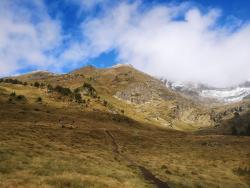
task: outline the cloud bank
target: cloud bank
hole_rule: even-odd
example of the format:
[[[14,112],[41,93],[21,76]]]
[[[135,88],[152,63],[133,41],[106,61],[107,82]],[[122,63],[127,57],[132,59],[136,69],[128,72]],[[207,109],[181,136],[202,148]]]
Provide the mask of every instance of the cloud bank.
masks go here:
[[[219,9],[202,10],[188,3],[183,3],[178,5],[164,4],[149,6],[140,1],[133,3],[127,1],[110,3],[112,1],[96,0],[92,1],[86,0],[63,0],[67,3],[72,3],[78,6],[80,10],[84,10],[85,14],[78,14],[84,17],[78,27],[79,36],[73,36],[63,30],[62,25],[63,20],[51,17],[43,0],[32,1],[26,0],[0,0],[0,76],[18,73],[23,69],[33,68],[40,69],[47,69],[58,72],[66,68],[67,70],[78,67],[92,58],[98,57],[104,53],[115,51],[117,55],[117,63],[128,63],[141,70],[158,77],[163,77],[175,81],[190,81],[199,82],[215,86],[227,86],[237,84],[250,78],[250,23],[245,23],[229,14],[223,23],[221,17],[226,18]],[[95,6],[99,7],[97,12],[88,15],[88,11],[95,11]]]
[[[118,54],[118,58],[121,63],[128,63],[141,70],[153,75],[179,81],[191,81],[200,82],[215,86],[225,86],[237,84],[250,78],[250,24],[243,25],[238,22],[230,22],[223,25],[219,24],[221,13],[219,10],[211,9],[205,13],[194,7],[187,4],[183,4],[179,6],[173,6],[161,5],[143,9],[140,3],[129,4],[127,3],[122,3],[110,9],[99,16],[82,23],[82,31],[87,40],[83,44],[88,46],[89,56],[97,56],[102,53],[112,50],[116,50]]]
[[[55,64],[53,55],[50,54],[54,49],[60,45],[61,37],[61,29],[60,22],[55,20],[51,19],[46,10],[46,7],[43,3],[43,1],[33,1],[32,5],[28,0],[16,1],[1,0],[0,5],[0,75],[3,76],[15,73],[19,70],[31,67],[33,67],[45,69],[51,66],[55,67],[59,66]],[[33,9],[28,8],[28,5]]]

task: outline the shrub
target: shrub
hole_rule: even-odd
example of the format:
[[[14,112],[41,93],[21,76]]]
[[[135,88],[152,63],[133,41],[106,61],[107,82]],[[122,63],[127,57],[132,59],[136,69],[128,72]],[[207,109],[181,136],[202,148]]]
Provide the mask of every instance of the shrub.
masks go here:
[[[17,101],[25,101],[26,99],[27,98],[23,95],[16,95],[15,91],[14,93],[13,91],[10,95],[9,102],[13,102],[14,100]]]
[[[48,92],[52,92],[54,89],[52,85],[48,84],[47,87]]]
[[[234,114],[235,119],[236,118],[240,118],[240,116],[239,112],[235,111]]]
[[[42,102],[42,98],[40,97],[38,97],[36,101],[38,102]]]
[[[24,84],[22,82],[16,79],[2,79],[2,82],[10,83],[15,84]]]
[[[65,88],[61,86],[56,86],[54,89],[55,91],[63,95],[68,96],[73,93],[71,91],[69,88]]]
[[[38,87],[36,88],[40,87],[40,84],[37,82],[35,82],[34,85],[34,87]]]
[[[74,97],[76,101],[76,102],[81,103],[82,103],[82,97],[80,93],[76,93],[75,92]]]
[[[109,105],[108,104],[108,103],[105,99],[103,102],[104,107],[105,106]]]
[[[18,100],[25,100],[27,98],[23,95],[19,95],[15,98]]]
[[[15,91],[14,93],[13,91],[10,95],[10,97],[15,97],[16,95]]]

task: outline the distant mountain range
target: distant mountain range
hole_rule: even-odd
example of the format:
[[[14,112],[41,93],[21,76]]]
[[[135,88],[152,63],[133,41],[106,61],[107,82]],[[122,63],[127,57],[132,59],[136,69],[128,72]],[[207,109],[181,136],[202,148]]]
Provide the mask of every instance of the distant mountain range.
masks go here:
[[[162,79],[162,80],[166,85],[169,88],[174,91],[176,91],[187,96],[192,98],[193,99],[198,99],[202,101],[206,100],[210,101],[219,102],[230,103],[243,101],[241,100],[245,99],[249,99],[250,97],[250,81],[247,81],[243,83],[236,86],[231,87],[219,88],[208,86],[203,84],[199,84],[190,82],[173,82]]]

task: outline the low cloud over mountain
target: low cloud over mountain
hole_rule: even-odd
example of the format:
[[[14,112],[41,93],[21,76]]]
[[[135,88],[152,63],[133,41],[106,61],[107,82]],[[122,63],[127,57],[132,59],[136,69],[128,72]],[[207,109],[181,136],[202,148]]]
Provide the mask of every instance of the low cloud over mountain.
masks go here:
[[[0,68],[1,76],[19,73],[27,69],[46,69],[58,72],[68,71],[88,63],[92,64],[91,59],[99,57],[104,54],[115,52],[116,56],[111,58],[110,61],[117,61],[108,64],[123,63],[128,63],[141,70],[156,76],[165,78],[175,81],[190,81],[208,84],[217,87],[234,85],[249,79],[250,67],[250,23],[232,15],[226,14],[220,9],[202,7],[196,4],[186,3],[176,4],[156,3],[149,6],[143,1],[136,1],[132,3],[127,1],[115,2],[99,0],[93,1],[85,1],[75,0],[71,2],[67,0],[62,1],[60,5],[55,3],[46,4],[42,1],[31,2],[26,0],[21,2],[17,0],[12,1],[2,0],[0,4]],[[72,17],[68,18],[73,12],[78,12]],[[78,7],[79,11],[71,11]]]
[[[182,4],[178,6],[156,6],[149,8],[143,9],[139,3],[131,4],[123,3],[105,12],[100,16],[83,23],[82,30],[88,40],[88,46],[92,49],[92,53],[98,54],[112,50],[117,50],[119,62],[129,63],[142,70],[154,75],[159,76],[166,77],[173,80],[202,82],[210,85],[219,86],[225,86],[239,83],[249,78],[250,68],[250,24],[243,24],[238,20],[230,19],[223,25],[220,24],[220,18],[223,13],[216,9],[210,9],[204,12],[197,8],[188,4]]]

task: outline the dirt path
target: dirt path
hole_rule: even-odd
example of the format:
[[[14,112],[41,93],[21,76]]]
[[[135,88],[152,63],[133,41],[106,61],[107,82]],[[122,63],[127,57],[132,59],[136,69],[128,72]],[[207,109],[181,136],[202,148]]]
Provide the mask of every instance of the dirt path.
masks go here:
[[[166,182],[164,182],[153,175],[151,171],[150,171],[144,167],[142,166],[138,166],[138,167],[140,170],[145,180],[152,182],[157,188],[170,188]]]
[[[111,138],[113,146],[113,152],[117,154],[118,155],[120,155],[119,147],[114,137],[111,133],[110,131],[105,130],[105,133]]]
[[[116,141],[116,140],[110,131],[106,130],[105,129],[105,134],[109,136],[111,139],[113,147],[113,152],[117,155],[118,155],[132,165],[139,169],[141,173],[145,180],[150,182],[158,188],[170,188],[168,184],[159,179],[155,176],[154,176],[152,172],[144,167],[137,164],[129,158],[128,157],[121,154],[119,150],[119,145]]]

